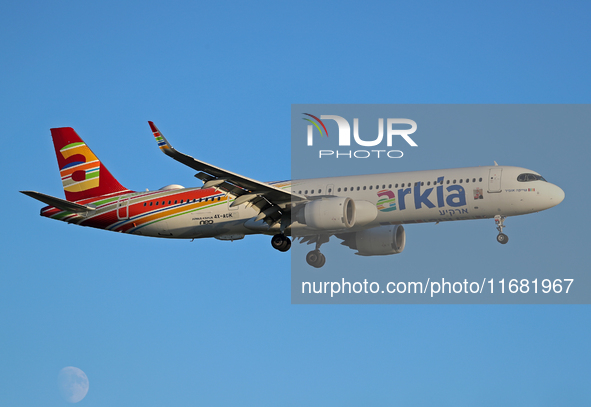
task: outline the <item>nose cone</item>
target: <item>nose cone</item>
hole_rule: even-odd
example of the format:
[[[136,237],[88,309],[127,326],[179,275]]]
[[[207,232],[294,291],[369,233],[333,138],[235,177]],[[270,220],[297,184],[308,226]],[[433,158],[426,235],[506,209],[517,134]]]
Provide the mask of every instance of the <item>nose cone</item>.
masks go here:
[[[555,206],[559,204],[564,200],[565,196],[565,194],[563,190],[559,187],[553,184],[549,194],[549,195],[551,206]]]

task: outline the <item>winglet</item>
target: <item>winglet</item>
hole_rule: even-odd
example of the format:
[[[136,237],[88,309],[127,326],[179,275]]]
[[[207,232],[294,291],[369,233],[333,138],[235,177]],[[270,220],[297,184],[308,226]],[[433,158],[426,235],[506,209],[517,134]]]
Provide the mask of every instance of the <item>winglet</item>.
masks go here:
[[[159,147],[163,152],[167,153],[167,151],[174,150],[170,144],[152,121],[148,121],[154,136],[157,142]]]

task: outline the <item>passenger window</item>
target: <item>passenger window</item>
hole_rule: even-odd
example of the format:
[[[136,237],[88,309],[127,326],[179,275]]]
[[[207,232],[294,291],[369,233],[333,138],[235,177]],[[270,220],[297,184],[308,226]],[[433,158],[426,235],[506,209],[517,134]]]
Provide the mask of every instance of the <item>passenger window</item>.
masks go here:
[[[473,178],[472,182],[476,182],[476,180],[477,179]]]
[[[305,194],[307,195],[308,194],[308,190],[305,190]]]
[[[152,206],[153,204],[153,202],[149,202],[151,203],[148,205]]]
[[[398,188],[398,184],[395,184],[395,188]]]
[[[467,180],[466,178],[466,183],[469,183],[470,182],[469,177]]]
[[[159,201],[156,201],[156,206],[160,205],[159,204]]]
[[[430,181],[428,181],[427,186],[430,186]]]
[[[321,189],[319,189],[318,191],[319,195],[321,193]]]
[[[357,188],[357,191],[361,190],[360,189],[359,185]]]
[[[369,186],[369,189],[372,190],[373,188],[373,186]],[[365,189],[365,188],[364,187],[364,189]]]
[[[456,180],[454,178],[453,183],[454,184],[456,184]]]
[[[424,186],[424,182],[421,182],[421,186]]]
[[[145,207],[147,204],[145,201],[143,205]]]
[[[344,191],[346,192],[347,191],[347,187],[344,187]]]
[[[314,190],[311,190],[311,194],[314,194]]]
[[[363,186],[363,190],[366,190],[366,186]]]
[[[392,188],[392,184],[388,184],[390,185],[387,187],[391,189]]]
[[[460,184],[463,183],[463,179],[460,179],[459,182]]]
[[[177,200],[175,200],[174,203],[177,204]]]
[[[450,180],[446,180],[448,181],[445,183],[449,185],[450,184]]]
[[[341,192],[341,188],[337,188],[339,189],[336,191]],[[330,190],[329,191],[330,193]]]
[[[216,200],[220,201],[221,199],[221,197],[217,197],[219,198]]]
[[[169,200],[168,202],[169,206],[171,204],[171,200]]]

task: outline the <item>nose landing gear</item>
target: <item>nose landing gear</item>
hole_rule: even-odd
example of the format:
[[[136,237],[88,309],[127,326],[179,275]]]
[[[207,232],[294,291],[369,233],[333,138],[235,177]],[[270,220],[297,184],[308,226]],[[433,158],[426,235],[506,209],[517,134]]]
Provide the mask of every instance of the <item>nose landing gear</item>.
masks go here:
[[[503,233],[504,223],[506,216],[498,215],[497,214],[494,218],[497,225],[497,231],[498,229],[499,233],[497,236],[497,241],[502,244],[506,244],[507,243],[509,239],[507,235]]]

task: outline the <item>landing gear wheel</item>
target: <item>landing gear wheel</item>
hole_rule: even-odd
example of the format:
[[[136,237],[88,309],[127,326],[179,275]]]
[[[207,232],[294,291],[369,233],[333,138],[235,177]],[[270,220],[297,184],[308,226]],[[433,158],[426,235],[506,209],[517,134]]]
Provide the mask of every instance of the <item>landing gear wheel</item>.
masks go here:
[[[508,236],[502,233],[499,233],[497,237],[497,241],[502,244],[506,244],[507,243],[509,239]]]
[[[291,246],[291,240],[283,234],[278,234],[273,236],[271,240],[272,247],[282,252],[285,252],[289,250]]]
[[[317,250],[313,250],[306,255],[306,260],[308,264],[316,268],[320,268],[325,264],[326,260],[325,256],[319,251]]]
[[[320,268],[324,266],[326,262],[326,258],[325,258],[324,254],[320,253],[321,259],[321,263],[316,267],[319,268]]]
[[[497,229],[499,233],[497,236],[497,241],[502,244],[506,244],[509,240],[508,236],[503,233],[503,230],[505,226],[504,223],[505,218],[506,220],[506,216],[498,215],[497,214],[494,218],[495,222],[497,225]]]

